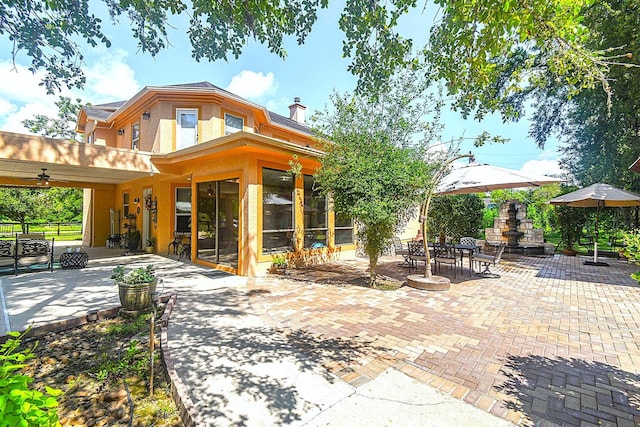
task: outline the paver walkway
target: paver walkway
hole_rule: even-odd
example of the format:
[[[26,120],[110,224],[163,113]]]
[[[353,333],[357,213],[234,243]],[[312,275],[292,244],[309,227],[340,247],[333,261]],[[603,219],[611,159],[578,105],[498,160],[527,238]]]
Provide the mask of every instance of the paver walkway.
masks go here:
[[[584,257],[517,257],[506,260],[495,270],[501,274],[501,279],[480,279],[459,275],[447,292],[428,292],[405,287],[393,292],[385,292],[354,286],[339,286],[320,283],[342,281],[358,276],[359,263],[343,262],[313,269],[300,276],[305,282],[293,278],[269,277],[250,282],[249,289],[253,305],[264,312],[276,325],[327,339],[351,339],[367,345],[370,351],[351,360],[326,365],[351,385],[362,386],[392,365],[411,376],[496,415],[522,425],[640,426],[640,288],[628,275],[638,268],[626,262],[610,260],[611,267],[583,266]],[[402,277],[408,273],[393,259],[386,262],[382,270],[386,275]]]

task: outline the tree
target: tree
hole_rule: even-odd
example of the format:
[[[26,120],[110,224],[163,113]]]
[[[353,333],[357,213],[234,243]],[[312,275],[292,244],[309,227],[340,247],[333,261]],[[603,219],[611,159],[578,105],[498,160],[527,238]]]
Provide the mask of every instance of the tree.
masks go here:
[[[517,102],[522,104],[525,97],[533,99],[535,109],[530,134],[542,148],[551,136],[558,136],[564,144],[562,149],[561,164],[582,186],[598,182],[605,182],[632,190],[640,187],[640,176],[628,170],[640,151],[640,88],[637,83],[640,78],[640,70],[636,67],[613,67],[607,75],[612,92],[611,104],[598,88],[585,90],[573,97],[569,97],[569,89],[562,81],[558,82],[547,78],[547,85],[530,92],[523,92]],[[607,0],[594,3],[584,10],[583,24],[591,29],[592,36],[586,42],[587,48],[603,51],[613,46],[623,46],[630,52],[637,52],[640,48],[640,35],[637,30],[640,25],[640,14],[635,13],[640,7],[640,0]]]
[[[40,189],[10,188],[0,188],[0,212],[3,218],[10,220],[19,222],[23,232],[26,232],[26,223],[37,219],[42,208],[42,206],[46,205],[45,201],[46,197],[46,190]]]
[[[60,96],[59,100],[54,103],[58,108],[58,117],[51,117],[37,113],[33,119],[24,119],[21,123],[31,131],[48,137],[69,139],[81,142],[80,134],[75,132],[75,123],[83,104],[82,100],[78,98],[73,102],[70,97]]]
[[[333,94],[331,98],[334,111],[326,110],[314,118],[316,134],[324,140],[326,155],[321,158],[321,166],[314,175],[320,193],[331,197],[335,213],[355,219],[359,237],[369,258],[370,286],[374,286],[378,258],[395,233],[404,227],[410,217],[414,214],[429,176],[429,167],[425,160],[424,147],[439,127],[424,120],[427,114],[437,115],[441,104],[432,96],[423,97],[424,87],[413,77],[405,76],[395,81],[393,91],[376,99]]]
[[[501,110],[505,116],[513,118],[515,112],[505,101],[528,84],[536,86],[544,83],[546,74],[565,81],[573,92],[600,84],[608,91],[607,72],[620,55],[605,56],[611,52],[591,49],[584,44],[591,36],[590,29],[581,22],[584,11],[594,0],[534,0],[526,2],[479,0],[470,4],[464,0],[434,0],[434,7],[441,8],[441,18],[431,29],[429,42],[424,49],[433,78],[446,80],[449,92],[457,98],[456,106],[466,113],[475,108],[480,116],[489,111]],[[190,16],[189,35],[195,60],[225,60],[230,56],[238,57],[249,40],[256,39],[282,58],[287,55],[283,47],[284,37],[293,35],[302,45],[317,19],[317,11],[330,5],[328,0],[294,0],[286,2],[193,2],[189,4],[180,0],[162,0],[155,2],[138,2],[103,0],[109,11],[109,19],[115,23],[124,15],[128,17],[140,50],[154,55],[169,45],[167,38],[168,16],[186,13]],[[101,43],[109,48],[110,42],[102,31],[100,18],[90,13],[88,0],[52,2],[41,0],[25,0],[21,2],[1,2],[0,7],[0,32],[13,42],[13,58],[23,52],[32,59],[30,71],[43,69],[47,72],[43,83],[51,93],[60,89],[62,84],[81,87],[86,81],[81,68],[83,57],[77,38],[83,39],[91,48]],[[369,1],[347,0],[338,25],[345,34],[343,56],[353,58],[348,70],[359,77],[358,88],[359,93],[385,92],[389,87],[387,82],[398,70],[419,65],[419,60],[408,56],[414,48],[413,40],[400,34],[398,24],[404,15],[420,13],[414,0]],[[515,56],[523,58],[516,65],[508,60]]]
[[[479,237],[479,231],[482,226],[484,204],[481,197],[477,194],[462,194],[458,195],[446,195],[433,197],[429,213],[429,220],[428,229],[432,232],[429,237],[429,241],[433,241],[437,234],[443,233],[446,235],[451,236],[456,240],[464,236]]]

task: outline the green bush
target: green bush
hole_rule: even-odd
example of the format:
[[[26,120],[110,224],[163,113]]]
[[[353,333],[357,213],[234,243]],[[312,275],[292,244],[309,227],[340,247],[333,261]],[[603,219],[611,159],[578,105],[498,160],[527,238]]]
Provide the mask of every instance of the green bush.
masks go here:
[[[623,252],[624,256],[629,260],[640,266],[640,235],[637,230],[634,232],[623,233],[623,241],[626,246],[624,247]],[[632,274],[631,275],[632,278],[640,283],[640,271],[639,271]]]
[[[46,394],[28,387],[33,380],[30,376],[22,375],[19,371],[26,366],[25,361],[33,357],[33,348],[28,348],[18,351],[23,335],[16,332],[8,333],[12,337],[0,346],[0,426],[42,427],[59,426],[57,411],[58,402],[55,398],[63,392],[46,386]]]

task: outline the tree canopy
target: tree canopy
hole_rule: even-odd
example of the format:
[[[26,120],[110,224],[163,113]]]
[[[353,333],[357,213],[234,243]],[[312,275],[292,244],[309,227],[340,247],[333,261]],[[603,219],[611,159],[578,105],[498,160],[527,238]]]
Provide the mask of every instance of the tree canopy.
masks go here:
[[[432,120],[437,117],[440,105],[433,97],[422,98],[424,89],[410,77],[396,81],[393,91],[376,99],[332,94],[333,111],[327,109],[314,118],[315,131],[324,142],[326,154],[321,159],[321,166],[314,175],[319,191],[332,198],[334,211],[339,215],[350,217],[356,221],[359,238],[370,261],[370,285],[375,282],[377,260],[394,235],[404,227],[420,203],[421,195],[430,175],[428,165],[425,161],[425,148],[439,127]]]
[[[506,118],[516,118],[519,112],[508,100],[528,86],[540,87],[551,81],[561,81],[570,96],[585,88],[600,86],[609,89],[608,74],[613,63],[628,61],[626,45],[608,45],[595,48],[585,43],[595,35],[582,18],[594,0],[534,0],[526,2],[479,0],[470,3],[464,0],[435,0],[420,7],[415,0],[347,0],[338,23],[344,34],[343,55],[352,59],[348,69],[358,77],[358,92],[363,93],[385,92],[390,76],[402,68],[426,66],[425,71],[430,77],[446,82],[449,93],[456,97],[456,106],[465,114],[475,111],[478,118],[490,111],[501,111]],[[91,47],[101,44],[109,47],[110,43],[101,26],[106,18],[116,23],[126,16],[140,51],[154,55],[168,46],[167,33],[172,15],[188,14],[190,20],[188,34],[193,48],[192,55],[197,61],[237,58],[250,40],[254,38],[283,59],[287,54],[283,47],[285,37],[292,36],[302,45],[314,26],[319,9],[329,7],[329,0],[295,0],[284,2],[185,2],[181,0],[162,0],[154,2],[139,2],[104,0],[109,16],[98,16],[91,11],[89,0],[51,2],[42,0],[25,0],[21,2],[5,1],[0,2],[0,33],[13,42],[13,56],[23,53],[31,58],[31,71],[46,70],[43,85],[51,92],[61,89],[61,84],[71,87],[84,85],[82,42]],[[425,32],[429,31],[428,42],[422,48],[402,32],[400,23],[407,14],[422,14]],[[422,49],[427,63],[410,53]],[[431,14],[437,17],[429,23]]]
[[[75,132],[75,123],[81,108],[84,105],[82,100],[78,97],[74,102],[70,97],[60,96],[59,100],[54,103],[58,108],[58,117],[51,117],[41,114],[36,114],[33,119],[26,119],[21,122],[26,128],[35,133],[54,138],[59,138],[75,140],[81,143],[80,135]]]

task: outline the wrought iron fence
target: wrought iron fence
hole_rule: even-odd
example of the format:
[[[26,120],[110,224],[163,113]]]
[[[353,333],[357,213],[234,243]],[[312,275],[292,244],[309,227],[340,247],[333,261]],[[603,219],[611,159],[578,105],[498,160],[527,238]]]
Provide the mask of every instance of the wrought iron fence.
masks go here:
[[[51,234],[59,236],[67,234],[77,234],[82,232],[82,223],[77,222],[73,223],[66,222],[38,223],[33,222],[29,223],[25,223],[25,228],[24,231],[20,223],[14,222],[0,222],[0,237],[12,237],[20,233],[44,232],[47,234]]]

